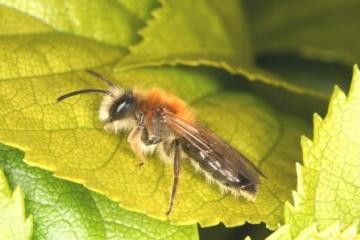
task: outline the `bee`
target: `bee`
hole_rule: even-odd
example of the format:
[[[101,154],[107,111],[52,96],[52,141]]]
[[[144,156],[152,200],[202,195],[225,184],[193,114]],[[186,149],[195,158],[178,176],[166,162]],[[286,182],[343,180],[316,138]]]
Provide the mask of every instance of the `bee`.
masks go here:
[[[182,159],[189,159],[193,166],[205,175],[208,180],[218,184],[224,192],[229,192],[236,196],[242,196],[249,200],[255,201],[258,186],[260,182],[260,176],[265,176],[246,157],[196,120],[195,116],[191,108],[181,99],[163,90],[154,88],[147,91],[132,89],[124,89],[116,86],[104,76],[91,70],[86,70],[89,74],[105,82],[108,86],[108,90],[98,89],[83,89],[67,93],[57,98],[58,102],[73,96],[86,93],[100,93],[105,95],[100,105],[99,118],[106,130],[116,134],[123,131],[130,132],[127,139],[132,149],[140,161],[139,165],[142,166],[145,162],[145,156],[157,152],[164,161],[173,161],[173,181],[168,208],[166,214],[167,216],[172,212],[177,191]]]

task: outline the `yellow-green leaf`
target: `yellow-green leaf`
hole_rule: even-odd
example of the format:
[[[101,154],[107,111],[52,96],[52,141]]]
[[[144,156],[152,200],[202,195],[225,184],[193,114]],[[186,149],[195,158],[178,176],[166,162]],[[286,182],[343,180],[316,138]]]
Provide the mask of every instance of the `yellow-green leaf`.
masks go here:
[[[299,240],[306,240],[310,239],[323,240],[356,240],[360,239],[360,236],[358,230],[358,221],[356,221],[348,227],[346,229],[342,229],[341,225],[337,220],[331,224],[324,229],[320,231],[315,224],[312,225],[302,230],[299,235],[294,238],[291,236],[290,225],[288,224],[281,226],[276,232],[269,236],[266,240],[290,240],[294,239]]]
[[[5,60],[0,62],[0,79],[22,78],[43,75],[56,74],[100,66],[109,65],[116,61],[122,57],[122,53],[113,48],[101,45],[91,40],[71,36],[59,33],[46,33],[42,34],[31,34],[18,36],[16,35],[5,35],[0,38],[0,53]]]
[[[12,8],[29,15],[39,20],[53,29],[57,31],[67,33],[92,39],[105,43],[118,46],[124,49],[141,39],[136,32],[145,25],[144,20],[155,5],[148,1],[147,8],[140,9],[135,1],[129,1],[123,6],[122,1],[100,0],[65,0],[61,1],[57,0],[34,0],[30,1],[16,0],[0,0],[0,4]],[[28,22],[25,26],[31,25]]]
[[[33,223],[32,216],[26,218],[25,215],[24,197],[21,190],[18,186],[13,193],[10,190],[5,176],[2,170],[0,168],[0,239],[5,240],[23,240],[30,239],[32,234],[33,227]]]
[[[151,12],[158,7],[159,7],[159,3],[158,0],[139,0],[135,1],[121,0],[117,0],[124,8],[139,19],[143,21],[147,21],[151,16]]]
[[[25,194],[26,212],[33,215],[34,223],[33,234],[32,239],[51,240],[59,239],[74,240],[83,239],[90,240],[113,239],[131,240],[135,239],[154,240],[162,239],[183,240],[194,240],[198,239],[197,226],[175,226],[171,225],[167,222],[162,222],[150,218],[141,214],[127,211],[119,207],[117,203],[111,201],[105,197],[87,190],[83,186],[55,178],[51,173],[34,167],[30,167],[22,161],[24,153],[16,149],[0,144],[0,167],[3,168],[11,187],[20,186]],[[0,239],[4,239],[2,236],[0,231]]]
[[[44,23],[30,16],[23,14],[19,14],[18,11],[7,7],[1,6],[0,9],[0,35],[15,34],[22,33],[20,34],[25,34],[44,33],[53,31],[51,27]]]
[[[293,208],[289,205],[286,212],[287,221],[292,222],[297,226],[293,231],[306,226],[309,221],[315,220],[320,228],[332,223],[333,219],[338,219],[345,227],[360,217],[360,207],[352,203],[360,200],[360,194],[359,190],[360,184],[358,180],[360,174],[358,157],[360,153],[359,143],[360,139],[359,117],[360,105],[360,76],[358,68],[355,66],[352,84],[347,98],[339,88],[335,88],[329,107],[328,113],[324,121],[317,114],[314,119],[314,140],[312,141],[306,138],[302,141],[304,160],[304,167],[298,166],[299,176],[299,180],[297,192],[294,196],[295,207]]]
[[[304,236],[309,237],[312,233],[304,229],[315,228],[316,231],[333,233],[342,231],[359,220],[360,214],[360,207],[356,203],[360,201],[360,164],[359,160],[360,148],[360,73],[358,67],[355,65],[352,82],[348,96],[337,87],[334,91],[329,106],[327,116],[323,119],[319,116],[315,114],[314,121],[314,135],[313,140],[304,137],[302,142],[303,156],[303,167],[299,163],[297,167],[298,177],[298,183],[297,190],[294,194],[294,205],[287,203],[285,207],[285,221],[292,237],[299,236]],[[337,220],[336,227],[330,225]]]
[[[70,91],[90,87],[105,88],[102,82],[85,74],[82,69],[97,67],[110,77],[111,64],[122,58],[123,54],[115,49],[91,40],[60,33],[46,33],[37,34],[7,34],[0,39],[0,55],[10,58],[0,63],[0,140],[13,146],[17,146],[27,152],[26,162],[54,172],[57,176],[83,184],[90,189],[104,194],[113,200],[120,202],[124,208],[136,210],[164,220],[172,182],[172,167],[165,165],[156,158],[149,159],[143,170],[136,168],[137,161],[130,149],[124,135],[118,136],[110,135],[103,130],[98,118],[98,109],[101,99],[100,95],[84,95],[56,104],[57,97]],[[208,184],[203,177],[195,172],[188,162],[184,161],[177,201],[170,222],[179,224],[200,223],[207,226],[223,221],[228,226],[240,225],[246,221],[255,222],[263,221],[270,227],[275,227],[282,219],[283,203],[290,198],[290,189],[294,189],[295,181],[294,163],[300,160],[299,135],[307,131],[307,126],[302,120],[288,115],[273,111],[270,106],[250,94],[238,91],[224,91],[222,84],[224,79],[230,77],[220,71],[207,68],[177,67],[153,67],[117,72],[114,80],[115,84],[148,88],[156,86],[173,93],[193,104],[199,116],[209,127],[240,150],[260,167],[267,177],[263,180],[257,201],[253,203],[227,195],[222,195],[216,186]],[[18,12],[14,12],[21,18],[25,17]],[[55,36],[48,39],[42,35]]]
[[[59,104],[55,104],[56,97],[71,90],[92,86],[98,82],[82,74],[65,74],[57,76],[36,77],[29,79],[15,79],[11,81],[1,81],[0,86],[13,94],[1,95],[0,106],[5,110],[0,115],[0,122],[3,127],[0,131],[0,137],[4,142],[21,147],[27,151],[26,161],[30,164],[54,171],[57,176],[79,182],[92,189],[120,202],[124,207],[140,211],[164,220],[172,181],[172,166],[166,166],[157,159],[150,159],[141,171],[136,167],[137,161],[134,155],[130,150],[125,137],[110,135],[103,130],[98,120],[97,111],[101,96],[81,96]],[[140,76],[146,79],[153,79],[152,84],[174,92],[174,86],[180,96],[190,101],[194,101],[199,117],[211,128],[229,141],[252,159],[259,163],[262,170],[268,176],[261,187],[257,201],[253,203],[227,195],[223,196],[217,187],[206,183],[203,177],[195,173],[189,163],[185,160],[177,200],[171,219],[174,223],[186,224],[199,222],[204,225],[212,225],[222,221],[227,225],[238,225],[247,220],[254,222],[264,221],[272,228],[281,220],[283,202],[290,198],[290,189],[294,189],[294,162],[298,161],[300,156],[297,138],[307,129],[302,121],[292,117],[275,113],[265,104],[256,98],[243,93],[219,93],[205,97],[206,89],[213,91],[211,83],[216,81],[216,75],[190,68],[172,68],[131,70],[126,77],[126,72],[121,74],[121,79],[131,85],[131,81],[125,81]],[[198,81],[203,81],[201,95],[191,94]],[[52,91],[45,91],[50,85],[54,86]],[[171,87],[165,82],[172,81]]]
[[[251,1],[244,1],[249,18],[249,28],[254,40],[254,48],[261,54],[293,52],[310,57],[325,60],[335,60],[347,63],[350,66],[359,61],[360,55],[360,48],[358,41],[360,36],[357,23],[360,22],[360,16],[357,11],[360,7],[360,2],[356,0],[333,1],[321,0],[301,0],[291,1],[283,0],[271,1],[253,0]]]

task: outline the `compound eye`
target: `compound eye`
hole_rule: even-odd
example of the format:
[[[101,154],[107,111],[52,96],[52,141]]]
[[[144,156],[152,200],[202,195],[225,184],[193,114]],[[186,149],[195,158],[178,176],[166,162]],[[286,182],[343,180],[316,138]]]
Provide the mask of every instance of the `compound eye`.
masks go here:
[[[125,108],[127,104],[127,102],[125,101],[123,102],[122,102],[117,106],[116,111],[117,114],[121,114],[121,113]]]
[[[130,117],[134,115],[134,113],[136,106],[136,102],[132,94],[130,93],[128,93],[123,96],[117,101],[113,104],[110,110],[110,119],[113,120],[118,120]]]

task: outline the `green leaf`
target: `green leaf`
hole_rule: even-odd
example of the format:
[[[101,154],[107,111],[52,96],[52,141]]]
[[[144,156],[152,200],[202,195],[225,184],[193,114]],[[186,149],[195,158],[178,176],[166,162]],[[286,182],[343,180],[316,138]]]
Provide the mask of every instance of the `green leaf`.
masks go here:
[[[30,239],[32,235],[33,227],[33,220],[31,215],[26,219],[25,214],[24,197],[21,190],[18,186],[13,193],[10,190],[5,176],[2,170],[0,168],[0,238],[6,240],[6,239],[13,240],[21,240]]]
[[[117,0],[120,4],[123,7],[133,15],[137,17],[139,19],[145,22],[151,18],[151,12],[158,7],[159,7],[159,3],[158,0],[139,0],[135,1],[121,0]]]
[[[263,54],[285,52],[293,52],[310,57],[325,60],[335,60],[346,63],[351,66],[353,63],[358,61],[360,56],[360,47],[358,43],[359,33],[357,24],[360,20],[360,16],[358,10],[360,6],[360,2],[356,0],[335,1],[317,0],[305,0],[289,1],[285,0],[269,1],[253,0],[255,1],[244,1],[249,18],[250,28],[253,36],[255,49],[258,53]]]
[[[16,0],[0,0],[1,4],[25,13],[41,21],[56,31],[67,33],[96,40],[103,43],[114,45],[121,47],[125,50],[130,45],[140,40],[137,31],[144,26],[144,22],[155,4],[148,0],[143,2],[148,7],[140,9],[137,1],[127,1],[124,5],[122,1],[100,0],[94,0],[90,1],[84,0],[67,0],[63,1],[53,0],[34,0],[30,1]],[[31,26],[31,23],[26,23],[25,26]]]
[[[161,7],[153,12],[153,19],[148,22],[148,26],[139,33],[144,38],[140,43],[130,48],[130,53],[126,59],[119,64],[123,68],[129,68],[140,65],[159,65],[165,63],[175,63],[179,62],[191,65],[197,65],[201,63],[219,66],[226,64],[237,67],[242,66],[245,70],[252,65],[253,59],[247,32],[244,22],[244,18],[241,5],[236,1],[230,0],[225,3],[214,1],[189,1],[161,0]]]
[[[53,172],[58,176],[84,185],[90,189],[103,194],[120,203],[125,208],[148,214],[162,220],[167,220],[166,213],[172,181],[172,167],[162,163],[156,157],[148,161],[143,170],[136,168],[137,160],[129,147],[125,135],[117,136],[108,134],[103,129],[98,119],[98,110],[101,97],[97,95],[82,95],[58,104],[54,103],[56,98],[70,91],[90,87],[105,88],[101,82],[84,73],[83,69],[96,67],[109,76],[113,63],[122,59],[123,53],[113,48],[88,39],[59,33],[36,33],[40,28],[40,24],[34,34],[7,34],[0,38],[0,55],[8,57],[0,65],[0,127],[0,138],[3,142],[26,151],[26,162]],[[295,174],[294,163],[300,160],[299,135],[307,131],[308,127],[303,121],[295,117],[272,110],[270,106],[250,94],[225,91],[222,85],[224,78],[230,78],[221,71],[207,68],[177,67],[151,67],[117,72],[114,81],[117,85],[132,87],[160,87],[179,96],[193,105],[200,119],[218,134],[226,139],[258,165],[268,178],[264,179],[256,202],[250,202],[227,195],[222,195],[217,187],[207,183],[201,175],[196,173],[187,160],[184,162],[175,209],[169,220],[177,224],[190,224],[199,222],[206,227],[223,221],[227,226],[241,225],[246,221],[256,223],[263,221],[272,228],[282,221],[283,203],[290,198],[290,189],[295,189]],[[29,16],[17,12],[13,12],[21,19]]]
[[[15,35],[4,36],[0,38],[0,54],[7,60],[0,63],[0,78],[3,79],[21,78],[43,75],[55,74],[67,72],[111,64],[122,57],[122,53],[113,48],[100,45],[93,41],[58,33],[33,34],[19,36]]]
[[[30,167],[21,161],[25,155],[18,150],[4,145],[0,145],[0,165],[4,170],[9,179],[10,185],[13,186],[19,185],[25,193],[26,207],[26,211],[32,214],[35,222],[34,227],[33,239],[135,239],[149,239],[153,240],[158,239],[198,239],[196,226],[186,226],[178,227],[170,225],[169,223],[157,221],[138,213],[129,212],[119,207],[118,204],[109,200],[103,196],[91,192],[79,185],[55,178],[48,172],[34,167]],[[20,233],[19,229],[15,233]]]
[[[322,230],[318,230],[316,223],[306,228],[295,238],[291,237],[290,225],[285,225],[281,226],[278,230],[267,238],[267,240],[289,240],[293,239],[300,240],[314,239],[321,240],[350,240],[360,239],[360,236],[358,232],[358,222],[354,223],[342,231],[341,224],[337,221]]]
[[[7,143],[27,149],[26,161],[30,164],[54,171],[57,176],[85,184],[89,188],[105,194],[112,199],[119,201],[124,207],[140,211],[164,220],[172,181],[172,169],[156,159],[149,160],[142,171],[136,168],[137,160],[130,150],[125,137],[110,135],[102,129],[97,116],[97,109],[101,99],[97,96],[83,96],[55,105],[54,98],[71,90],[90,87],[90,78],[80,74],[76,75],[87,81],[74,81],[75,76],[64,74],[59,76],[38,77],[24,80],[20,79],[0,82],[1,89],[6,89],[14,94],[1,96],[0,106],[7,110],[0,114],[0,122],[3,127],[0,131],[0,138]],[[290,189],[294,189],[294,162],[298,161],[300,156],[297,138],[308,128],[301,120],[273,112],[270,107],[254,97],[241,93],[218,93],[204,97],[206,89],[213,91],[211,82],[215,82],[215,75],[189,68],[150,69],[129,71],[127,76],[122,72],[121,79],[131,85],[127,79],[153,79],[152,85],[159,86],[170,91],[176,88],[177,93],[185,99],[196,102],[195,106],[199,115],[208,126],[244,152],[249,158],[261,163],[261,168],[268,177],[264,181],[257,201],[253,203],[221,194],[217,187],[207,184],[203,177],[196,173],[187,161],[184,163],[177,201],[171,219],[173,223],[186,224],[199,222],[206,226],[216,224],[221,220],[228,225],[239,225],[246,221],[257,222],[264,221],[272,228],[280,221],[282,203],[290,197]],[[202,95],[186,95],[196,91],[197,81],[202,81]],[[56,86],[52,92],[44,92],[51,85]],[[170,78],[172,88],[166,87]],[[283,178],[290,178],[284,184]],[[271,171],[275,166],[279,171]]]
[[[20,12],[0,5],[0,23],[4,24],[0,31],[0,53],[4,60],[0,64],[0,79],[24,78],[28,77],[55,74],[69,72],[102,66],[110,65],[122,58],[124,54],[116,48],[101,44],[89,39],[77,37],[67,34],[56,32],[47,27],[44,23]]]
[[[360,151],[359,143],[360,139],[359,117],[360,105],[360,73],[358,67],[355,65],[352,83],[347,97],[339,88],[335,88],[334,92],[329,105],[328,113],[324,120],[317,115],[314,118],[314,139],[303,138],[302,143],[304,162],[302,167],[299,163],[297,168],[298,172],[298,183],[297,192],[294,193],[294,206],[286,203],[285,212],[285,222],[288,226],[292,237],[297,236],[307,228],[314,224],[314,228],[323,231],[327,228],[334,229],[330,225],[337,221],[336,226],[342,230],[348,227],[360,218],[360,207],[355,203],[359,201],[360,197],[360,181],[359,183],[360,168],[358,158]]]
[[[25,35],[26,34],[45,33],[54,31],[47,24],[43,23],[36,19],[30,16],[23,14],[19,14],[19,12],[13,9],[2,6],[0,8],[0,35],[5,36],[3,35],[8,35],[20,33]]]
[[[312,96],[321,97],[319,93],[310,88],[306,88],[295,82],[288,82],[270,73],[264,71],[258,68],[254,64],[253,53],[248,34],[244,13],[239,1],[235,0],[229,0],[225,2],[200,0],[198,1],[189,1],[161,0],[161,7],[153,12],[154,18],[148,22],[148,26],[141,31],[142,41],[135,45],[130,47],[130,53],[118,65],[116,69],[119,72],[128,69],[146,66],[172,65],[181,64],[192,66],[205,65],[223,69],[233,74],[244,76],[248,79],[252,81],[258,80],[274,87],[279,87],[298,94],[303,94]]]

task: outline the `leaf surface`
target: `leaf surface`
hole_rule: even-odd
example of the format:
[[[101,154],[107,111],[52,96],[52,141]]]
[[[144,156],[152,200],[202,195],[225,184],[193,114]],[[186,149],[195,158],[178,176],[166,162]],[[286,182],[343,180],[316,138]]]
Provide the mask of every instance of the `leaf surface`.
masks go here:
[[[255,223],[263,221],[272,229],[281,221],[284,202],[290,199],[290,189],[294,189],[295,181],[294,163],[300,160],[299,136],[309,128],[300,118],[274,111],[271,107],[252,95],[239,91],[225,91],[221,84],[226,76],[222,71],[201,67],[148,67],[116,72],[115,76],[111,76],[112,65],[123,58],[124,53],[116,49],[89,39],[56,32],[47,33],[44,29],[44,25],[39,24],[32,34],[5,34],[0,40],[0,55],[8,56],[8,60],[1,62],[0,67],[0,138],[4,143],[18,147],[27,153],[25,162],[54,172],[56,176],[79,183],[120,203],[125,208],[144,213],[162,220],[167,220],[165,214],[172,182],[172,167],[164,164],[155,157],[149,159],[143,170],[136,168],[138,161],[130,150],[125,135],[117,136],[104,132],[98,118],[98,110],[101,99],[100,95],[81,95],[57,104],[54,99],[70,91],[85,88],[105,88],[103,83],[85,74],[84,69],[95,68],[105,74],[120,86],[149,88],[160,87],[178,96],[192,104],[200,119],[210,128],[237,148],[258,165],[267,177],[263,180],[257,201],[253,203],[227,195],[222,195],[217,187],[207,183],[203,177],[195,172],[188,161],[184,161],[177,201],[170,222],[177,224],[192,224],[198,222],[207,227],[222,221],[228,226],[240,225],[247,221]],[[217,2],[213,7],[204,8],[215,12],[222,11]],[[28,18],[28,16],[12,11],[20,18]]]
[[[222,3],[215,1],[182,1],[169,0],[165,1],[161,1],[161,7],[153,12],[154,17],[140,33],[143,39],[140,43],[130,48],[131,54],[119,65],[124,68],[139,65],[158,65],[167,62],[185,62],[191,65],[196,65],[202,62],[215,65],[230,64],[231,66],[249,68],[253,62],[251,49],[249,48],[250,44],[248,40],[241,7],[237,2],[232,0]]]
[[[233,74],[244,76],[249,80],[253,81],[258,80],[273,87],[279,87],[298,94],[303,94],[312,96],[321,97],[319,93],[310,88],[306,88],[295,82],[289,82],[277,76],[263,70],[255,66],[252,47],[249,39],[249,35],[245,18],[242,6],[239,1],[231,0],[224,2],[203,0],[194,2],[190,1],[161,0],[161,7],[152,12],[154,17],[147,23],[149,24],[139,32],[143,39],[138,43],[130,47],[130,52],[117,66],[116,71],[120,71],[137,67],[146,66],[172,65],[181,64],[192,66],[205,65],[223,69]]]
[[[56,105],[53,99],[68,91],[91,86],[90,82],[97,83],[83,74],[63,74],[58,76],[36,77],[24,80],[1,81],[0,87],[14,94],[2,95],[0,104],[6,110],[0,116],[1,125],[0,136],[4,142],[27,149],[27,163],[54,171],[57,176],[85,184],[88,188],[103,193],[112,199],[119,201],[124,207],[143,212],[164,220],[172,181],[172,168],[155,159],[149,159],[143,170],[136,168],[137,160],[129,148],[125,136],[116,136],[108,134],[102,129],[97,116],[97,109],[101,99],[99,96],[81,96]],[[212,225],[222,221],[229,225],[238,225],[247,220],[254,222],[264,221],[274,227],[280,220],[282,203],[289,198],[289,189],[294,188],[294,162],[299,160],[298,138],[302,132],[306,131],[307,127],[301,120],[273,112],[270,107],[250,95],[242,93],[218,93],[205,96],[206,92],[217,88],[207,80],[216,75],[201,74],[193,69],[168,68],[163,71],[149,69],[143,70],[135,70],[127,75],[134,79],[138,76],[153,80],[151,86],[159,86],[170,91],[175,88],[178,94],[189,101],[193,101],[199,117],[214,131],[225,138],[252,159],[261,164],[261,168],[268,177],[264,181],[257,201],[253,203],[220,194],[217,187],[207,184],[203,177],[195,173],[187,161],[184,162],[177,202],[171,219],[174,223],[185,224],[199,222],[204,225]],[[202,89],[202,95],[186,95],[196,90],[196,82],[206,78],[208,87]],[[45,92],[50,83],[56,87],[50,92]],[[290,178],[284,184],[283,178]],[[171,88],[167,82],[172,80]],[[121,79],[128,79],[124,74]],[[275,166],[279,171],[272,171]],[[146,81],[141,82],[146,85]]]
[[[26,211],[32,214],[35,223],[33,235],[32,239],[49,239],[54,240],[59,239],[98,239],[147,239],[151,240],[164,239],[183,239],[194,240],[198,239],[196,226],[183,226],[179,227],[173,226],[168,223],[155,220],[141,214],[131,212],[120,208],[118,204],[109,200],[105,197],[92,192],[77,184],[54,178],[50,172],[26,165],[23,161],[24,153],[16,149],[8,147],[4,145],[0,145],[0,165],[4,170],[9,179],[11,187],[20,186],[25,193]]]
[[[294,194],[294,205],[287,203],[285,209],[285,222],[288,226],[279,231],[284,232],[292,237],[301,236],[307,236],[304,232],[310,232],[307,230],[315,228],[313,231],[325,232],[332,231],[333,233],[340,232],[354,224],[355,224],[354,237],[359,233],[356,228],[360,213],[360,207],[355,203],[359,201],[360,197],[359,184],[360,168],[358,158],[360,151],[359,143],[360,135],[359,121],[360,103],[360,73],[358,67],[355,66],[351,85],[348,96],[336,86],[329,105],[328,113],[324,119],[317,115],[314,118],[314,135],[313,140],[304,137],[302,143],[304,166],[298,164],[297,168],[298,176],[298,183],[297,190]]]
[[[137,31],[144,26],[146,18],[149,16],[149,12],[156,6],[152,1],[142,1],[148,8],[140,8],[137,1],[129,1],[121,3],[125,1],[97,0],[88,1],[86,0],[66,0],[62,1],[56,0],[34,0],[30,1],[14,0],[0,0],[1,4],[25,13],[40,21],[49,27],[56,31],[78,36],[89,38],[104,43],[114,45],[120,47],[124,50],[130,45],[140,40]],[[31,25],[30,23],[25,23],[26,26]]]
[[[23,240],[30,239],[32,235],[33,227],[33,221],[32,216],[25,218],[25,213],[24,198],[22,190],[18,186],[13,193],[11,192],[8,185],[7,180],[2,170],[0,168],[0,238],[6,240],[6,239],[13,240]]]
[[[299,240],[315,239],[320,240],[356,240],[360,239],[360,236],[358,232],[358,226],[357,228],[358,222],[355,222],[345,229],[342,229],[340,223],[336,221],[322,230],[319,230],[315,224],[312,225],[302,230],[296,238],[292,238],[291,233],[291,229],[290,225],[285,225],[281,226],[278,230],[267,238],[267,240],[290,240],[294,239]]]

